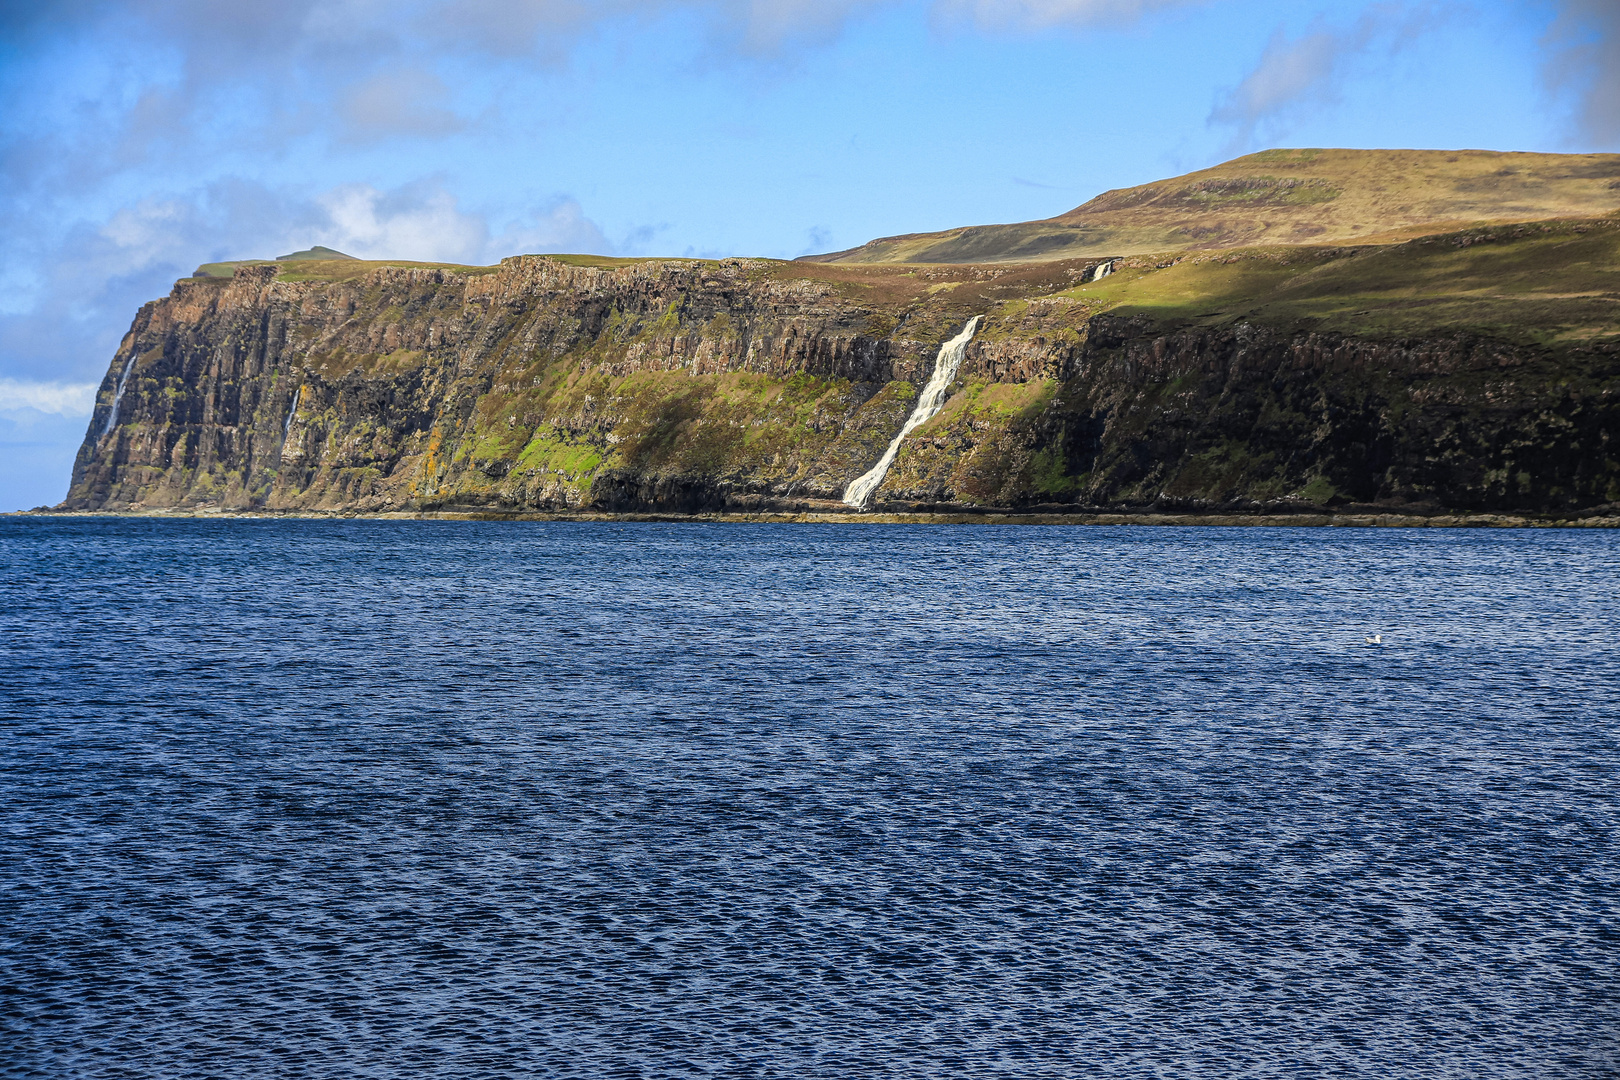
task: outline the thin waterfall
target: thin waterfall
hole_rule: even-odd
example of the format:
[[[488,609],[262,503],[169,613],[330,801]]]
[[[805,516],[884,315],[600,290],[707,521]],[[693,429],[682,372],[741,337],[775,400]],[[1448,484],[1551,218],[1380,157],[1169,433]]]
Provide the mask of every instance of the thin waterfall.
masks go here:
[[[938,413],[945,403],[947,391],[956,374],[981,317],[975,315],[959,334],[941,346],[932,375],[923,390],[911,414],[878,463],[870,470],[850,483],[843,496],[844,503],[859,508],[864,507],[885,477],[895,458],[902,442],[908,434]]]
[[[115,393],[111,408],[103,430],[103,438],[111,432],[116,423],[120,404],[127,382],[136,359],[136,355],[132,352],[123,369],[115,388]]]
[[[1109,260],[1101,263],[1096,266],[1088,280],[1092,282],[1098,281],[1112,273],[1113,260]]]
[[[281,455],[285,455],[286,447],[290,437],[291,424],[296,414],[301,396],[301,385],[296,388],[292,397],[292,403],[284,423],[284,435],[280,451]]]

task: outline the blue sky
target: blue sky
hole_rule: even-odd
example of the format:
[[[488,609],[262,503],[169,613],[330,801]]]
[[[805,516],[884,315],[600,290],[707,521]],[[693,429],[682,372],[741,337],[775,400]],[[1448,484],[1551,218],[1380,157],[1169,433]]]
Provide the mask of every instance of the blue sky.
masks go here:
[[[1105,190],[1184,172],[1267,146],[1433,147],[1586,152],[1620,149],[1620,0],[664,0],[281,0],[273,5],[192,0],[0,0],[0,511],[60,500],[99,380],[137,308],[206,260],[272,256],[320,242],[360,256],[481,262],[533,251],[789,257],[855,245],[878,235],[1056,215]]]

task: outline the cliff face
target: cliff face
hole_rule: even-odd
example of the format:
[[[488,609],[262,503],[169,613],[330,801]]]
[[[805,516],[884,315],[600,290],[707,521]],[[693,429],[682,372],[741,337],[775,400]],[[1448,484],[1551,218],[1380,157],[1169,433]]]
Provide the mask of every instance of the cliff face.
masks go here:
[[[78,510],[177,507],[361,510],[667,510],[834,507],[845,486],[876,461],[907,416],[940,345],[973,314],[985,314],[944,411],[909,437],[875,500],[888,506],[1272,508],[1351,504],[1569,513],[1620,500],[1620,354],[1608,337],[1550,346],[1443,327],[1423,335],[1357,337],[1312,321],[1233,316],[1209,323],[1130,311],[1083,284],[1096,262],[1043,263],[1036,267],[849,267],[761,262],[560,260],[522,256],[488,269],[349,265],[328,278],[289,279],[278,266],[241,267],[229,281],[188,280],[141,310],[108,370],[64,507]]]

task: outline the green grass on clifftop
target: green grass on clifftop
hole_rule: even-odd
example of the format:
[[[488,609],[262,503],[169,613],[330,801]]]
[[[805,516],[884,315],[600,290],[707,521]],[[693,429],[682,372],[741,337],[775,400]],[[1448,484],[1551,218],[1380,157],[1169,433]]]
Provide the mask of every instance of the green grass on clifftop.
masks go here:
[[[463,273],[494,273],[499,267],[471,266],[460,264],[399,260],[363,260],[346,257],[342,259],[288,258],[273,260],[244,260],[201,264],[193,274],[194,279],[229,281],[239,267],[276,265],[283,268],[276,278],[281,281],[337,281],[352,280],[380,267],[441,268]]]
[[[1559,221],[1482,228],[1379,247],[1275,247],[1125,260],[1114,275],[1064,293],[1118,315],[1146,315],[1162,324],[1216,324],[1245,319],[1278,325],[1384,337],[1466,332],[1524,344],[1573,344],[1620,336],[1620,218]]]

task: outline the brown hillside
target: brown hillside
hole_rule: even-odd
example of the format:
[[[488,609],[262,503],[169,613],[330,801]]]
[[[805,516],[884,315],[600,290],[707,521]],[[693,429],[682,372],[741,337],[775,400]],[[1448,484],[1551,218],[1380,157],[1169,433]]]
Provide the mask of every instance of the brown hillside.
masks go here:
[[[1041,221],[973,227],[884,238],[847,251],[808,257],[808,261],[860,263],[972,263],[1033,261],[1259,245],[1394,242],[1483,222],[1523,221],[1603,215],[1620,208],[1620,154],[1575,155],[1463,151],[1305,149],[1264,151],[1191,174],[1105,193],[1062,215]]]

